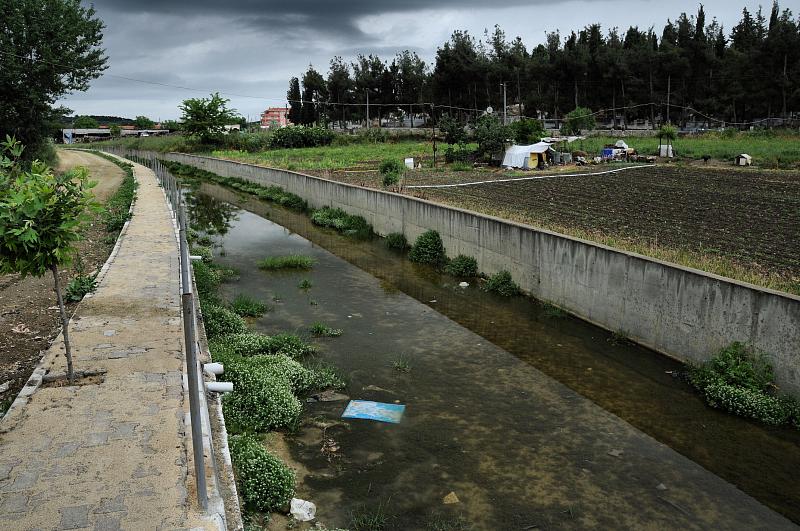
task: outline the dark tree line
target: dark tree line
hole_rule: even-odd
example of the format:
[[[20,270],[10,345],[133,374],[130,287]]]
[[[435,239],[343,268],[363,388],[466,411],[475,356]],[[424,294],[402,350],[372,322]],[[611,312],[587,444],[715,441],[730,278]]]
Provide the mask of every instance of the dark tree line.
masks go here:
[[[327,78],[310,66],[301,79],[293,78],[287,96],[292,108],[291,121],[305,124],[364,119],[368,97],[371,118],[429,112],[432,103],[442,111],[468,118],[489,106],[502,110],[504,85],[508,104],[525,116],[540,118],[560,118],[576,107],[608,110],[605,117],[618,126],[636,119],[682,123],[707,121],[707,117],[738,123],[771,118],[787,118],[800,109],[800,21],[775,1],[767,18],[760,9],[753,15],[745,7],[739,22],[728,31],[714,19],[709,20],[701,4],[695,16],[683,13],[674,21],[668,20],[661,31],[631,27],[621,33],[616,27],[604,32],[598,23],[563,37],[558,31],[546,34],[546,42],[529,50],[519,37],[509,41],[499,25],[478,40],[465,31],[455,31],[449,40],[438,48],[434,65],[427,65],[416,53],[404,51],[388,62],[375,55],[360,56],[350,65],[337,56],[331,60]],[[720,125],[711,119],[708,125]]]

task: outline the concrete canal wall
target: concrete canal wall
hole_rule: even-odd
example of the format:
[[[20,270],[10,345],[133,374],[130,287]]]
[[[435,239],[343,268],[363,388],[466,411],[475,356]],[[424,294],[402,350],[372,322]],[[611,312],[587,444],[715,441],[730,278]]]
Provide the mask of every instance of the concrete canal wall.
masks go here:
[[[364,217],[380,235],[402,231],[410,242],[429,228],[440,232],[449,256],[464,254],[476,257],[481,271],[491,274],[506,268],[525,291],[537,298],[549,301],[584,319],[609,330],[621,332],[636,342],[683,361],[702,361],[733,341],[748,342],[770,354],[780,386],[800,396],[800,297],[758,287],[594,243],[500,219],[397,194],[335,182],[294,172],[193,155],[170,153],[162,157],[169,160],[198,167],[220,175],[243,178],[260,184],[277,185],[306,199],[312,207],[333,206]]]

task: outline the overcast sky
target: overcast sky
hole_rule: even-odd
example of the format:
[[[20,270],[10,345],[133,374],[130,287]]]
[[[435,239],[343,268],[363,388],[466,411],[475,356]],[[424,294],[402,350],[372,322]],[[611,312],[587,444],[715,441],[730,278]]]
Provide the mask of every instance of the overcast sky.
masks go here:
[[[696,13],[699,2],[680,0],[505,0],[501,2],[475,0],[98,0],[94,6],[106,25],[104,43],[109,59],[109,69],[84,93],[75,93],[61,102],[79,114],[114,115],[132,117],[142,114],[157,120],[178,118],[177,106],[184,98],[205,96],[211,91],[221,91],[241,114],[255,120],[266,107],[284,104],[289,77],[300,75],[311,64],[325,74],[331,57],[338,54],[350,61],[360,53],[376,53],[387,60],[403,49],[413,50],[431,64],[437,48],[457,29],[468,30],[472,35],[482,37],[484,31],[499,23],[510,40],[519,35],[529,50],[544,41],[545,32],[560,30],[563,35],[597,21],[606,29],[616,26],[624,31],[628,26],[655,27],[659,35],[667,19],[675,19],[681,12]],[[727,34],[738,21],[745,5],[754,13],[759,3],[745,0],[705,0],[707,23],[715,16],[724,26]],[[136,82],[122,77],[197,89],[193,91]],[[780,2],[797,12],[796,0]],[[767,14],[772,1],[765,0]]]

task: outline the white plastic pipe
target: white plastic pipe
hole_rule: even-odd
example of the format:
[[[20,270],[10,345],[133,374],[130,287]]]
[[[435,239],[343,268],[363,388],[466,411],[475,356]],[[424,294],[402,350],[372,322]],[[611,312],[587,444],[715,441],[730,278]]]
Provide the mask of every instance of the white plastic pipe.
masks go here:
[[[211,392],[226,393],[233,391],[233,382],[206,382],[206,389]]]
[[[204,372],[210,375],[219,375],[224,372],[224,368],[223,364],[219,363],[211,362],[213,363],[208,363],[204,364],[203,368]]]
[[[189,259],[193,261],[202,260],[202,256],[196,255],[191,255],[190,254]]]

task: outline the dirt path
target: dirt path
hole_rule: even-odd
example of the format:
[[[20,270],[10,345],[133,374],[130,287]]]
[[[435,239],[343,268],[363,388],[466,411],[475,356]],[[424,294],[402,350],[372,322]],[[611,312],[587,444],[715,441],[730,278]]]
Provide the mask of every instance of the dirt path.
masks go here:
[[[92,180],[99,182],[93,190],[94,195],[99,201],[104,202],[116,191],[124,177],[124,173],[118,166],[107,160],[89,153],[79,151],[59,149],[58,152],[59,159],[57,171],[63,172],[78,166],[82,166],[88,168]]]
[[[18,275],[0,275],[0,415],[22,387],[41,357],[42,350],[46,349],[58,331],[59,323],[51,274],[40,278],[29,277],[22,280]],[[93,191],[100,201],[106,201],[116,190],[124,177],[124,172],[116,165],[95,155],[74,151],[59,150],[59,160],[58,171],[65,171],[76,166],[88,167],[92,179],[99,182]],[[101,224],[95,222],[86,230],[85,239],[77,245],[86,274],[101,268],[113,245],[102,240],[107,234]],[[77,273],[74,265],[60,274],[63,286]],[[76,304],[69,304],[70,313]]]

